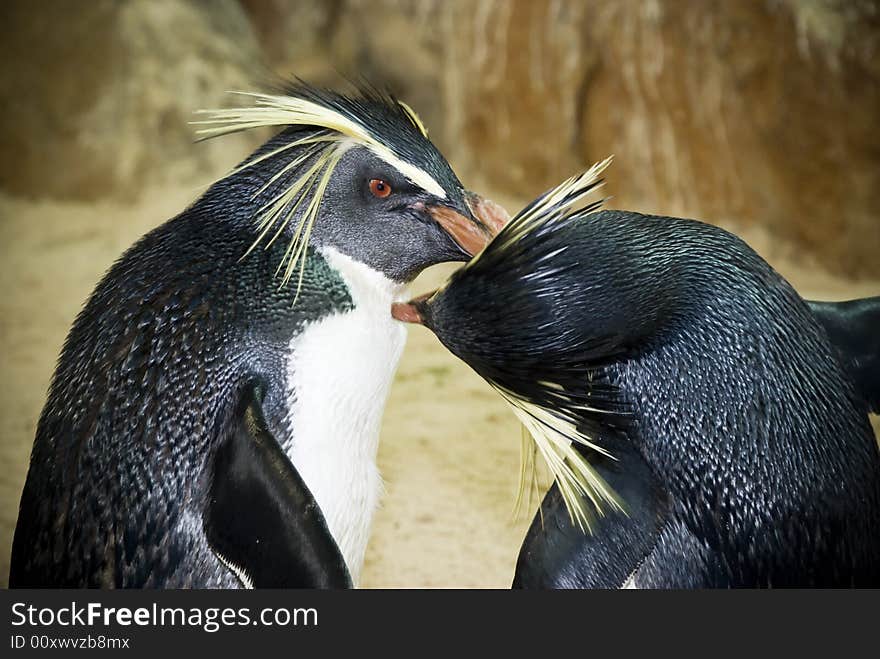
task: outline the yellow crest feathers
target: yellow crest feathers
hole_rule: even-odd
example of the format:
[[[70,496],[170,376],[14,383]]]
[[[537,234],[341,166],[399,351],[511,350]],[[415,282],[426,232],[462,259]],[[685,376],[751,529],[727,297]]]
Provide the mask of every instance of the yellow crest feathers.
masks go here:
[[[575,420],[577,411],[586,409],[576,407],[562,388],[551,382],[539,382],[540,387],[554,394],[551,398],[559,403],[558,407],[548,408],[521,397],[490,379],[489,382],[508,404],[532,440],[531,445],[524,439],[522,451],[519,488],[515,510],[520,510],[526,498],[525,491],[531,493],[537,486],[535,454],[539,454],[552,474],[572,520],[582,529],[589,529],[592,512],[584,504],[588,501],[597,514],[603,515],[606,507],[623,510],[623,503],[573,444],[579,444],[607,456],[614,458],[579,429]],[[581,174],[569,178],[534,201],[518,213],[490,244],[492,257],[504,260],[504,254],[530,233],[554,223],[567,221],[581,209],[584,199],[602,185],[601,175],[611,162],[610,156]],[[483,250],[462,269],[472,268],[487,251]],[[601,200],[588,205],[590,210],[598,210]],[[605,411],[589,408],[590,412],[601,413]]]
[[[262,243],[267,248],[281,235],[299,210],[301,215],[278,270],[282,275],[281,286],[287,285],[298,268],[297,295],[301,287],[305,268],[306,249],[325,191],[336,166],[346,151],[354,146],[363,146],[397,170],[412,182],[438,198],[446,198],[446,191],[428,172],[403,158],[388,144],[382,141],[358,113],[356,102],[343,103],[344,98],[301,86],[292,95],[243,92],[232,92],[253,100],[253,106],[197,111],[206,118],[192,122],[200,127],[196,132],[200,137],[209,138],[258,127],[304,127],[312,130],[280,147],[250,160],[226,176],[231,176],[290,150],[303,149],[255,193],[252,198],[259,197],[285,176],[294,176],[300,167],[305,171],[260,208],[257,223],[257,238],[247,253]],[[399,110],[423,137],[427,136],[426,129],[412,108],[400,101],[395,101]]]

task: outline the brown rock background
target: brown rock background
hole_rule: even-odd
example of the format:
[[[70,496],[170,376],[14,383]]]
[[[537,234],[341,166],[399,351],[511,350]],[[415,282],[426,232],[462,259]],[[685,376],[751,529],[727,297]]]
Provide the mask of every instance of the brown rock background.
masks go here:
[[[361,75],[393,89],[421,113],[437,142],[471,184],[528,199],[580,167],[613,153],[617,160],[609,176],[615,205],[646,211],[765,226],[834,271],[852,275],[880,275],[880,45],[880,5],[874,0],[748,0],[720,3],[691,0],[174,0],[71,3],[61,0],[11,1],[2,4],[0,119],[0,188],[19,196],[89,199],[136,196],[148,184],[216,171],[230,145],[192,144],[192,110],[234,102],[223,91],[257,86],[272,73],[334,85],[342,75]],[[254,141],[244,135],[227,141],[240,144],[239,156]]]
[[[63,0],[13,0],[0,6],[0,189],[22,196],[93,200],[108,196],[130,199],[138,197],[150,183],[174,181],[211,169],[213,162],[238,144],[242,154],[254,139],[237,135],[229,145],[213,144],[193,146],[192,110],[228,102],[225,90],[252,87],[261,51],[246,14],[236,0],[193,2],[183,0],[67,2]]]
[[[737,230],[806,296],[834,299],[880,294],[880,6],[870,0],[643,0],[7,0],[0,4],[0,246],[0,376],[0,584],[5,583],[11,538],[37,420],[60,347],[74,316],[110,263],[137,238],[186,206],[206,184],[241,158],[262,136],[241,135],[195,144],[192,110],[235,103],[225,90],[256,88],[273,75],[299,75],[314,83],[338,85],[343,75],[359,75],[388,86],[421,114],[433,137],[468,185],[514,208],[579,168],[614,153],[608,184],[613,206],[702,218]],[[517,479],[519,428],[497,396],[425,331],[414,327],[384,417],[379,462],[388,490],[375,524],[364,570],[364,586],[507,586],[527,520],[509,521]],[[417,290],[436,286],[443,271],[428,274]]]

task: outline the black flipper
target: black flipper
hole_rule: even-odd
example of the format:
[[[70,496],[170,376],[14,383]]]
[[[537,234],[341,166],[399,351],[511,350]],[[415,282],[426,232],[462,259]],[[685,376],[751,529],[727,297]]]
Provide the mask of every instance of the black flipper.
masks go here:
[[[620,588],[654,548],[669,510],[668,499],[648,466],[630,443],[624,437],[612,442],[602,442],[617,460],[594,454],[589,455],[591,464],[621,498],[626,506],[628,514],[609,510],[603,518],[595,514],[591,524],[592,532],[584,532],[571,519],[556,485],[552,487],[541,504],[543,520],[540,511],[534,518],[520,551],[513,583],[513,588]]]
[[[857,395],[866,402],[869,411],[880,414],[880,296],[871,298],[857,299],[839,303],[807,301],[814,314],[826,330],[854,384]]]
[[[228,431],[218,447],[213,464],[210,500],[204,514],[204,528],[212,549],[229,564],[242,571],[255,588],[350,588],[351,580],[345,562],[316,502],[302,479],[267,427],[262,409],[263,388],[257,383],[245,387]]]

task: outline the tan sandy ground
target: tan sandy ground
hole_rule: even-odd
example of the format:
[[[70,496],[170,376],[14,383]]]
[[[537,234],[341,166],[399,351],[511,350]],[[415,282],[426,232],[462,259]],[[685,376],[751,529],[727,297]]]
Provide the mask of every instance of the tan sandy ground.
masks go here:
[[[519,427],[487,386],[441,347],[425,329],[413,327],[384,418],[379,460],[387,492],[375,523],[363,577],[364,587],[508,587],[527,520],[510,521],[518,471]],[[20,493],[37,420],[60,347],[74,317],[104,271],[118,255],[138,237],[184,207],[199,191],[193,188],[148,193],[138,205],[26,202],[0,197],[0,280],[4,294],[0,307],[0,583],[6,584],[10,549]],[[880,294],[880,282],[853,282],[838,279],[797,261],[780,249],[770,252],[767,238],[753,231],[745,237],[808,297],[835,299]],[[414,287],[423,291],[439,282],[449,267],[428,272]]]

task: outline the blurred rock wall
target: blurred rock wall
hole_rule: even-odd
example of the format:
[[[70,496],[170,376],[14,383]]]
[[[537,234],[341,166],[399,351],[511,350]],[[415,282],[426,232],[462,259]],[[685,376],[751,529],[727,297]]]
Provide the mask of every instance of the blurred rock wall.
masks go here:
[[[217,142],[193,147],[193,109],[229,103],[225,90],[250,87],[262,54],[245,11],[236,0],[187,1],[181,0],[86,0],[6,0],[0,6],[0,188],[22,196],[91,199],[107,196],[134,198],[150,183],[189,177],[212,168],[212,161],[230,148]],[[251,142],[250,138],[234,137],[233,142]]]
[[[695,0],[176,0],[80,3],[12,1],[3,5],[2,64],[0,139],[0,186],[14,194],[81,198],[136,194],[146,183],[211,170],[213,145],[191,146],[191,110],[231,102],[222,91],[256,86],[271,72],[337,85],[341,74],[360,75],[391,88],[420,112],[435,140],[469,184],[523,199],[532,197],[576,169],[612,153],[617,157],[608,179],[614,205],[639,210],[764,225],[838,273],[880,276],[880,6],[869,0],[746,0],[720,3]]]

